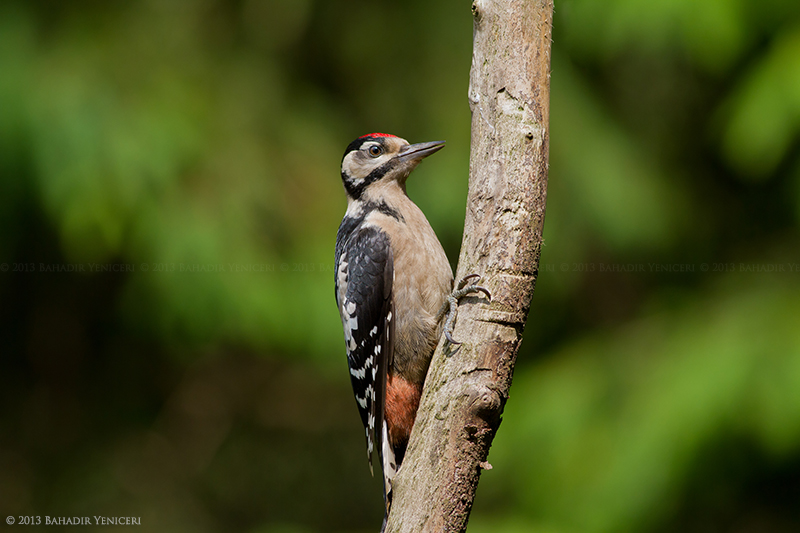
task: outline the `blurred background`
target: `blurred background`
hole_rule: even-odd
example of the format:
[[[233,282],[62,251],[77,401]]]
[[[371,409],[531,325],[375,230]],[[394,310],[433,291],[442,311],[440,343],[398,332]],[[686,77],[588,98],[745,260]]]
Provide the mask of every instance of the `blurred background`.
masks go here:
[[[415,142],[447,139],[447,149],[424,163],[408,182],[409,194],[425,211],[453,262],[458,256],[467,192],[470,116],[467,100],[472,24],[469,2],[378,2],[303,0],[2,1],[0,14],[0,516],[139,516],[145,532],[377,532],[382,510],[379,481],[369,477],[360,422],[350,390],[342,335],[333,295],[333,246],[345,201],[338,170],[343,149],[354,137],[373,131],[391,132]],[[469,530],[476,533],[791,532],[800,530],[800,5],[796,0],[556,0],[552,69],[550,181],[540,274],[507,411],[482,477]]]

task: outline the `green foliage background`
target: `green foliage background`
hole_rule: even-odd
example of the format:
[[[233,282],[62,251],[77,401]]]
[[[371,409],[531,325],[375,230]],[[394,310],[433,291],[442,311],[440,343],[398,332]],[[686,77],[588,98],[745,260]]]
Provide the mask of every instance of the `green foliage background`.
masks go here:
[[[460,245],[467,185],[470,116],[466,96],[471,54],[470,3],[414,0],[394,3],[296,0],[69,2],[7,0],[0,8],[0,516],[141,516],[143,531],[353,532],[377,530],[381,513],[380,490],[364,463],[363,433],[351,398],[332,283],[334,235],[346,205],[337,170],[342,150],[356,135],[385,130],[415,141],[446,139],[449,145],[412,175],[408,192],[428,216],[454,262]],[[800,530],[800,8],[795,0],[556,0],[552,69],[550,183],[540,275],[510,400],[481,483],[469,530],[477,533],[754,532]]]

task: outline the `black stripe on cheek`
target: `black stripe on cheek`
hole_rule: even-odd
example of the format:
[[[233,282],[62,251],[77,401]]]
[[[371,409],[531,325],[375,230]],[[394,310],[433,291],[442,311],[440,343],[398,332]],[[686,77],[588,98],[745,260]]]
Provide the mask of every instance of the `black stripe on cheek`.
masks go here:
[[[396,166],[397,162],[395,159],[392,159],[370,172],[364,179],[356,183],[343,169],[341,173],[343,183],[348,194],[354,199],[360,199],[363,192],[369,185],[378,181],[382,178]]]
[[[354,199],[359,200],[366,186],[363,181],[356,184],[354,180],[351,179],[345,171],[342,171],[341,174],[343,184],[348,195]]]
[[[396,166],[397,160],[395,159],[391,159],[379,167],[375,169],[364,179],[363,183],[367,184],[367,185],[375,182],[379,180],[383,177]]]

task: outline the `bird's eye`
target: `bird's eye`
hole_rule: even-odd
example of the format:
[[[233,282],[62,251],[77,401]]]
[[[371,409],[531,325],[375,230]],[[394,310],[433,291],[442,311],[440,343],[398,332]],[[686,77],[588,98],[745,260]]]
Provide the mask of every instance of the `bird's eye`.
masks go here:
[[[369,154],[373,157],[377,157],[381,155],[383,152],[383,148],[378,145],[371,145],[368,149]]]

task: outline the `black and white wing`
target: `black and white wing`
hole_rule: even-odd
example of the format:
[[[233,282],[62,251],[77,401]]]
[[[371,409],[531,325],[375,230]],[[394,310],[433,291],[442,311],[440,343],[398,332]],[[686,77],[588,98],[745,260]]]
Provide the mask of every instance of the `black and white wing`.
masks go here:
[[[337,251],[336,264],[336,296],[344,331],[350,375],[355,397],[366,433],[368,461],[372,471],[372,452],[377,443],[386,482],[387,468],[395,468],[384,450],[384,409],[388,366],[393,354],[392,300],[393,268],[393,257],[388,236],[378,228],[369,226],[356,228]]]

